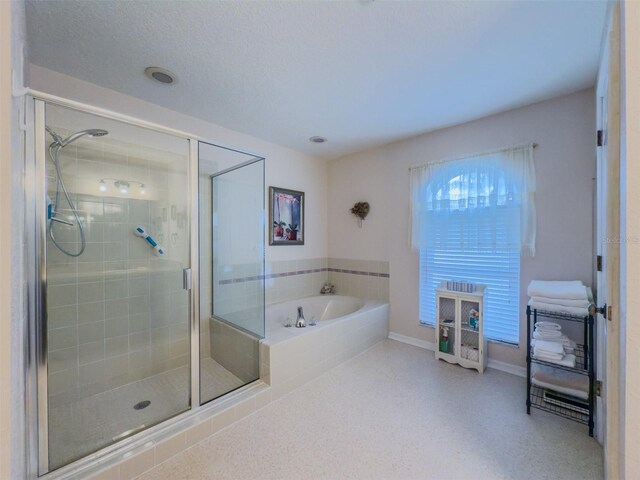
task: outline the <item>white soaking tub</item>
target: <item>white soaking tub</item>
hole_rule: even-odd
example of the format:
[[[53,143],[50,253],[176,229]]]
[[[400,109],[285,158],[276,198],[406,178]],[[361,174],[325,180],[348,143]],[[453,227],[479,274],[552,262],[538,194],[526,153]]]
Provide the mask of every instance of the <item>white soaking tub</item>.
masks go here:
[[[265,338],[261,343],[262,379],[274,387],[273,395],[277,397],[290,391],[322,373],[347,360],[386,338],[388,333],[389,303],[335,295],[326,295],[303,298],[271,305],[265,309]],[[305,328],[285,327],[287,316],[295,326],[298,305],[302,307],[307,325]],[[317,319],[317,326],[309,326],[312,316]]]

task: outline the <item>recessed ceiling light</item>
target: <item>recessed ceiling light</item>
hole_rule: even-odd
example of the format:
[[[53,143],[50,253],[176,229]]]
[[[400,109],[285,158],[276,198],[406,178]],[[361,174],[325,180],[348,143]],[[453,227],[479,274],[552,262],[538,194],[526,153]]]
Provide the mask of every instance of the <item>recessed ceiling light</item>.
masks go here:
[[[313,136],[309,138],[309,141],[313,143],[323,143],[327,142],[327,138],[319,136]]]
[[[147,77],[158,82],[166,85],[170,85],[176,83],[177,81],[175,74],[166,69],[158,67],[147,67],[144,72]]]

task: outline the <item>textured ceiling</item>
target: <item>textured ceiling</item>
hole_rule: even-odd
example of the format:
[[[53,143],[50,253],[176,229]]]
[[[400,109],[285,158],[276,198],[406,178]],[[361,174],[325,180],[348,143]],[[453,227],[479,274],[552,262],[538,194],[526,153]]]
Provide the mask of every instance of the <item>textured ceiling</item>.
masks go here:
[[[264,139],[323,157],[334,157],[592,86],[595,82],[606,3],[598,1],[468,2],[314,1],[262,2],[65,1],[27,2],[28,42],[32,63]],[[166,67],[178,75],[178,84],[168,87],[153,82],[142,74],[147,65]],[[311,144],[307,138],[314,135],[328,136],[328,144]]]

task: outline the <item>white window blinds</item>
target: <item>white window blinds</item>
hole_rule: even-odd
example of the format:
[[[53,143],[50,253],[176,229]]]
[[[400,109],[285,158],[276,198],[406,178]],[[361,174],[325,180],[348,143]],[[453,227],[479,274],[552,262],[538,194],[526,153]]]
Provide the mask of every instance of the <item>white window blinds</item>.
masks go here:
[[[481,212],[460,212],[441,216],[438,223],[434,222],[432,230],[439,239],[430,246],[420,249],[420,269],[419,312],[421,324],[435,325],[436,306],[435,299],[437,286],[444,280],[457,280],[483,284],[487,286],[484,309],[484,333],[486,338],[518,345],[519,335],[519,293],[520,271],[520,249],[513,245],[502,248],[480,248],[462,247],[461,237],[476,237],[480,244],[508,244],[507,239],[518,235],[519,225],[519,209],[515,207],[499,209],[491,214],[491,220],[483,219]]]

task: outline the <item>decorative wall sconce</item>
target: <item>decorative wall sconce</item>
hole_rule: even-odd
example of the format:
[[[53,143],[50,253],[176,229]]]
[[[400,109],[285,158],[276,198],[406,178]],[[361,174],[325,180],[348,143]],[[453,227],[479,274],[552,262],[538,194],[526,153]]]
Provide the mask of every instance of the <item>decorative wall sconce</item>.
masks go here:
[[[356,202],[350,210],[352,214],[354,214],[358,219],[358,224],[359,228],[362,228],[362,222],[368,214],[370,210],[370,206],[368,202]]]
[[[101,192],[107,192],[109,188],[107,181],[112,182],[114,187],[122,194],[128,194],[130,190],[132,184],[139,186],[139,192],[142,196],[146,193],[145,186],[143,183],[136,181],[111,178],[104,178],[99,180],[98,187]]]

